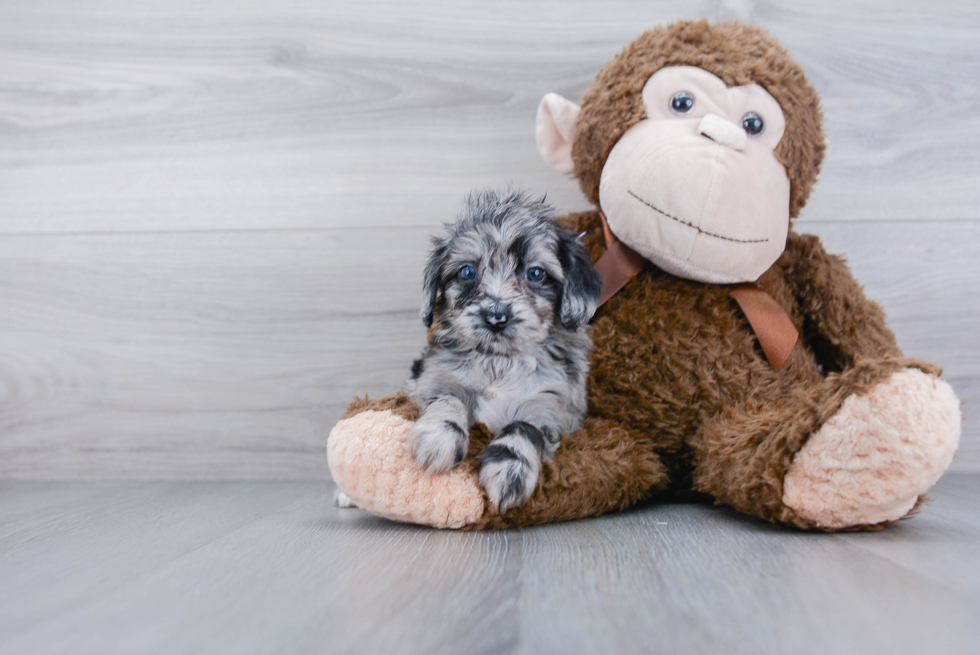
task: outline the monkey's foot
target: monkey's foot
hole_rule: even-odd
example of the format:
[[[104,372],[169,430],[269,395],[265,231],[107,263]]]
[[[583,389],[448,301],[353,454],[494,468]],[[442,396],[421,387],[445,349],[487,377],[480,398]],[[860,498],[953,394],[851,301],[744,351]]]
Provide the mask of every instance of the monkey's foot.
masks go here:
[[[961,428],[960,404],[950,385],[938,378],[915,369],[904,369],[862,396],[849,395],[835,415],[813,434],[795,457],[784,479],[783,502],[800,516],[822,527],[832,529],[871,525],[898,520],[914,508],[919,497],[932,487],[949,465],[958,444]]]
[[[485,504],[476,469],[466,461],[447,473],[429,473],[419,466],[409,448],[408,441],[414,422],[388,410],[368,410],[342,420],[333,428],[327,442],[328,463],[334,482],[357,506],[373,514],[398,521],[444,528],[460,528],[474,523],[483,516]]]

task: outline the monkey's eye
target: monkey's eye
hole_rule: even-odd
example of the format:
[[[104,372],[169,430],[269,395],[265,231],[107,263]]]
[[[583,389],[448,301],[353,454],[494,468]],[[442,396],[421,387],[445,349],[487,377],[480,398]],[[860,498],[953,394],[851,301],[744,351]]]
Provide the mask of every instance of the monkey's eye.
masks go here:
[[[466,265],[461,268],[458,275],[460,280],[465,281],[471,281],[475,279],[476,275],[476,271],[472,266]]]
[[[755,136],[761,133],[764,128],[764,123],[762,118],[758,114],[751,112],[742,117],[741,125],[749,136]]]
[[[525,277],[529,282],[534,283],[539,283],[545,280],[546,274],[544,270],[540,267],[535,266],[528,269],[525,275]]]
[[[679,91],[671,98],[670,105],[671,111],[678,115],[684,115],[690,112],[693,108],[695,104],[695,99],[693,95],[686,91]]]

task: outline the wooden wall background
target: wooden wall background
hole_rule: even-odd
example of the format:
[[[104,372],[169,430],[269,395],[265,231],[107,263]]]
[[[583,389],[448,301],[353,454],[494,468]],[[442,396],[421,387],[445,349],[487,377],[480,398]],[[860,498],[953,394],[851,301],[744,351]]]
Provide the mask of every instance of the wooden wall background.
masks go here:
[[[980,472],[980,50],[980,5],[974,0],[732,2],[651,1],[345,2],[321,0],[174,0],[168,2],[13,0],[0,4],[0,477],[18,478],[320,478],[327,475],[323,448],[328,430],[354,393],[387,394],[398,387],[425,337],[416,316],[426,239],[438,224],[453,217],[467,189],[511,183],[546,192],[558,208],[585,208],[577,186],[540,162],[534,145],[533,118],[540,95],[552,90],[577,99],[602,64],[647,27],[682,18],[743,19],[769,28],[805,67],[824,99],[829,150],[821,180],[796,227],[820,235],[831,250],[845,253],[869,294],[883,304],[907,353],[940,362],[966,405],[965,433],[955,470]]]

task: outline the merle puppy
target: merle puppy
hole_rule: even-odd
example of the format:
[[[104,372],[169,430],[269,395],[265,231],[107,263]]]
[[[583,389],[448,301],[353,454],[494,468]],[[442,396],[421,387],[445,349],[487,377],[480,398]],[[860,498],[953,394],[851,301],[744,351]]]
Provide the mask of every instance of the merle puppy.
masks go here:
[[[578,237],[552,221],[554,208],[521,192],[487,192],[470,196],[458,222],[448,226],[444,234],[433,239],[433,247],[424,278],[422,319],[430,329],[429,343],[421,359],[414,363],[408,393],[422,412],[410,435],[410,446],[419,463],[431,471],[449,471],[467,455],[470,425],[483,422],[495,437],[478,458],[481,466],[480,481],[497,513],[525,503],[535,489],[543,462],[555,452],[562,434],[579,429],[586,410],[586,379],[592,345],[586,324],[594,313],[602,282]]]

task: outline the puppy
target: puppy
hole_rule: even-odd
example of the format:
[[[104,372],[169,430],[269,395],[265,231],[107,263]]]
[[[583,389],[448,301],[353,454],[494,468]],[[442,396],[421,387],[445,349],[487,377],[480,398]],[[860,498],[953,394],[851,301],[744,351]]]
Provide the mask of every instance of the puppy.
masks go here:
[[[586,250],[574,234],[560,227],[552,218],[554,210],[541,199],[533,199],[522,192],[487,192],[470,196],[458,221],[436,238],[425,273],[421,317],[430,331],[428,347],[414,365],[407,390],[422,414],[410,433],[409,444],[419,463],[431,471],[448,471],[465,458],[469,445],[469,426],[482,421],[495,437],[479,456],[481,481],[496,512],[501,513],[526,502],[535,489],[543,461],[553,456],[562,434],[579,429],[586,411],[586,381],[592,344],[586,324],[594,313],[602,284]]]

